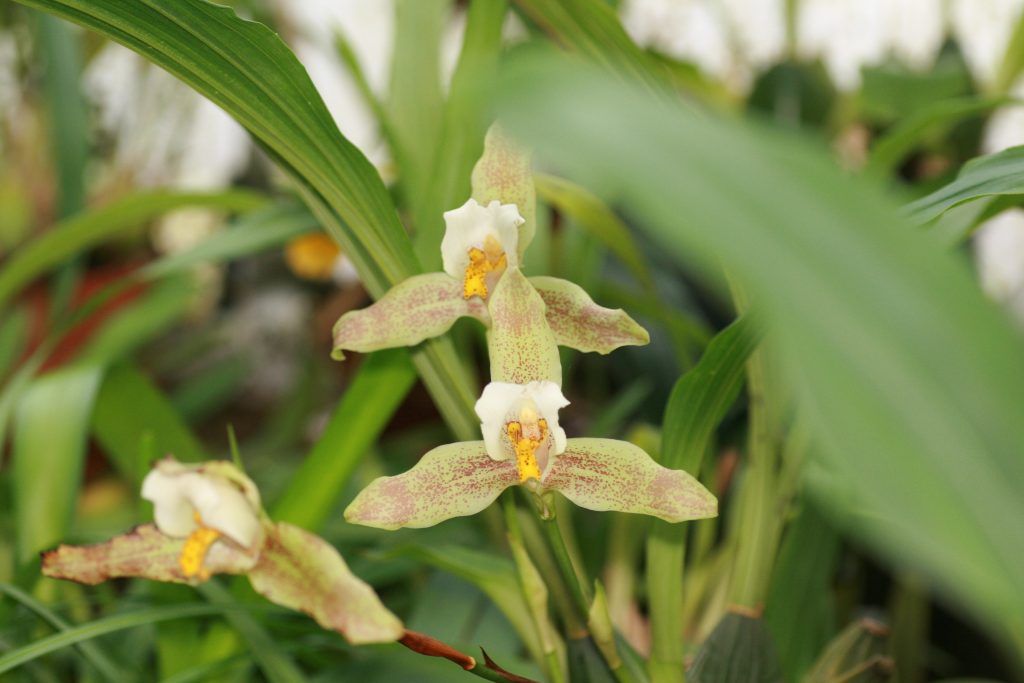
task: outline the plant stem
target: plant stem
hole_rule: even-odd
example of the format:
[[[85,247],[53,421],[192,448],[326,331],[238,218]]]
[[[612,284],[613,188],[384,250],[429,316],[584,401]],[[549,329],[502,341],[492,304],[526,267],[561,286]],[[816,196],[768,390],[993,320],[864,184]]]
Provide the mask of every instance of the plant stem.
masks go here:
[[[582,582],[573,565],[567,546],[557,523],[557,518],[553,517],[549,519],[542,519],[541,524],[563,578],[568,586],[580,618],[585,622],[588,617],[592,598],[590,594],[589,587]]]

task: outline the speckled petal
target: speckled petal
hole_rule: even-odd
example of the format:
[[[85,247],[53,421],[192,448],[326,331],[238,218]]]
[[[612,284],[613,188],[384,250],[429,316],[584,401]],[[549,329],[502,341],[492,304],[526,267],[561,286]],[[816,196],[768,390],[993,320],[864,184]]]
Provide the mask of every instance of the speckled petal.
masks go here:
[[[578,438],[568,440],[567,450],[556,458],[542,481],[545,488],[557,490],[581,507],[601,511],[610,510],[652,515],[670,523],[717,516],[717,499],[687,472],[667,469],[654,462],[646,452],[631,443],[610,439]]]
[[[179,560],[186,539],[172,538],[160,532],[155,525],[147,524],[103,543],[79,546],[63,545],[42,555],[42,573],[49,577],[94,585],[113,578],[136,577],[166,582],[195,583],[195,579],[186,578],[182,573]],[[254,566],[258,552],[246,552],[234,544],[221,540],[211,546],[203,563],[203,568],[211,574],[243,574]]]
[[[367,308],[347,313],[338,320],[334,327],[334,347],[331,356],[338,360],[344,359],[344,351],[368,352],[388,348],[413,345],[447,331],[460,316],[473,316],[488,324],[486,305],[478,298],[474,297],[467,301],[463,298],[462,283],[442,272],[414,276],[395,286],[375,303]]]
[[[606,354],[622,346],[634,345],[641,346],[649,343],[649,333],[621,309],[610,309],[597,305],[583,289],[574,283],[558,278],[542,276],[530,278],[530,282],[546,304],[547,321],[559,345],[569,347],[584,352],[595,352]]]
[[[562,377],[560,361],[555,337],[548,325],[545,316],[545,304],[529,282],[518,269],[510,269],[502,277],[488,303],[491,320],[491,328],[488,334],[491,381],[526,385],[531,382],[547,380],[561,386]]]
[[[362,491],[345,511],[345,518],[352,523],[391,530],[403,527],[419,528],[432,526],[453,517],[472,515],[484,509],[506,488],[519,482],[516,464],[513,460],[495,461],[489,456],[482,441],[443,445],[430,451],[411,470],[396,476],[378,478]]]
[[[522,263],[523,255],[533,238],[536,230],[536,198],[529,151],[519,145],[502,131],[498,124],[493,124],[487,133],[484,142],[484,152],[472,170],[472,198],[484,206],[493,201],[516,205],[519,214],[524,220],[518,227],[519,234],[517,242],[518,262]]]
[[[325,628],[337,631],[353,644],[393,642],[403,635],[404,629],[399,619],[384,607],[371,587],[353,574],[337,551],[321,538],[287,523],[279,523],[268,527],[266,542],[258,563],[249,573],[249,580],[256,591],[274,603],[308,614]]]

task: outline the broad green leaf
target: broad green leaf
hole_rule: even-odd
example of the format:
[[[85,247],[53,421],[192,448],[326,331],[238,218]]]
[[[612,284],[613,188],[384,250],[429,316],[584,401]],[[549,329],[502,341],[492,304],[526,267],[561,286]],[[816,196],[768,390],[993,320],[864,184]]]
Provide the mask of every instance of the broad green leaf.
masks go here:
[[[486,132],[483,153],[473,168],[471,177],[472,198],[484,207],[494,200],[504,204],[514,204],[524,221],[518,228],[519,236],[517,247],[519,263],[523,263],[524,255],[536,232],[536,196],[532,174],[530,152],[506,134],[497,123]]]
[[[782,677],[772,642],[760,618],[728,612],[705,641],[696,655],[686,678],[693,683],[783,683]]]
[[[547,174],[534,174],[534,180],[537,191],[542,198],[556,209],[570,217],[602,243],[624,263],[648,292],[654,291],[654,282],[647,264],[627,226],[602,200],[584,188],[567,180]]]
[[[43,9],[93,29],[130,48],[164,68],[217,104],[241,123],[294,182],[301,197],[354,264],[369,292],[377,298],[389,287],[421,271],[384,184],[366,158],[341,135],[301,64],[276,34],[263,25],[238,18],[231,9],[200,0],[117,0],[100,5],[84,0],[23,0],[23,4]],[[470,437],[474,431],[472,387],[449,339],[432,340],[414,353],[414,362],[447,422],[460,437]]]
[[[999,195],[1024,195],[1024,146],[1010,148],[994,154],[976,158],[966,163],[955,180],[932,193],[907,205],[903,211],[913,223],[924,224],[935,219],[948,210],[970,200]]]
[[[345,511],[345,519],[351,523],[391,530],[403,527],[420,528],[432,526],[454,517],[473,515],[487,507],[508,487],[519,483],[519,474],[514,461],[495,461],[488,456],[482,441],[445,444],[430,451],[410,470],[400,475],[377,478],[361,491]]]
[[[548,380],[561,386],[562,378],[561,366],[555,336],[547,322],[545,303],[519,269],[511,269],[502,276],[488,302],[488,309],[493,323],[487,334],[491,381],[525,385],[531,382]]]
[[[579,69],[556,57],[534,55],[509,69],[501,85],[503,120],[547,157],[614,194],[662,249],[681,264],[725,265],[754,296],[785,378],[794,389],[818,443],[812,461],[826,470],[831,485],[821,499],[847,532],[869,542],[892,562],[921,571],[946,599],[970,606],[997,634],[1024,633],[1024,562],[1024,527],[1009,521],[1024,517],[1024,463],[1018,455],[1024,432],[1018,409],[1024,402],[1024,357],[1020,335],[984,296],[960,259],[900,219],[895,206],[875,185],[843,175],[815,144],[752,124],[701,118],[639,90]]]
[[[479,297],[463,298],[463,284],[443,272],[416,275],[393,287],[369,307],[345,313],[336,323],[333,330],[333,358],[340,360],[344,358],[344,351],[369,352],[390,348],[413,346],[425,340],[446,333],[459,317],[470,316],[485,321],[489,320],[486,307]]]
[[[19,561],[27,561],[33,554],[58,542],[65,534],[72,519],[82,474],[83,461],[93,403],[101,378],[101,369],[95,366],[73,366],[51,373],[35,380],[21,397],[15,413],[12,454],[12,482],[14,509],[17,522],[17,547]]]
[[[162,533],[152,524],[145,524],[102,543],[81,546],[63,545],[44,553],[42,559],[42,573],[49,578],[68,580],[88,585],[95,585],[111,579],[130,577],[177,583],[194,583],[195,579],[184,576],[179,560],[187,539],[169,537]],[[217,542],[211,546],[203,561],[203,567],[212,574],[242,574],[254,568],[256,558],[247,554],[232,544]]]
[[[546,307],[545,317],[558,345],[572,348],[582,352],[595,352],[606,354],[622,346],[632,345],[645,346],[650,340],[649,333],[621,309],[610,309],[598,306],[582,288],[569,281],[551,277],[539,276],[528,280],[540,296]]]
[[[34,597],[13,585],[0,583],[0,592],[29,608],[58,631],[66,631],[73,627],[68,622]],[[92,665],[102,678],[113,683],[118,683],[124,680],[125,673],[119,670],[118,666],[98,644],[89,642],[82,642],[77,647],[84,659]]]
[[[557,456],[543,478],[545,488],[557,490],[579,506],[593,510],[626,512],[649,515],[671,522],[713,517],[717,514],[717,500],[697,480],[684,471],[667,469],[657,464],[645,451],[628,442],[610,439],[570,438],[566,451]]]
[[[383,606],[371,588],[352,573],[336,550],[320,537],[286,523],[278,523],[268,530],[268,537],[257,564],[247,575],[255,590],[272,602],[308,614],[325,628],[336,631],[353,644],[392,642],[401,637],[404,631],[401,622]]]
[[[1015,100],[1005,97],[970,97],[938,101],[900,121],[877,140],[872,147],[868,164],[869,170],[882,175],[890,174],[903,160],[909,154],[926,139],[948,128],[961,121],[987,113],[1007,104],[1020,104]]]
[[[776,646],[781,667],[787,680],[800,682],[836,629],[832,590],[840,539],[815,508],[805,503],[796,518],[789,524],[774,567],[764,615],[764,623]]]
[[[662,441],[659,458],[662,465],[698,476],[718,425],[735,400],[743,383],[746,361],[759,341],[752,319],[745,317],[736,321],[711,340],[698,364],[676,382],[665,410]],[[677,606],[682,604],[686,532],[684,528],[655,522],[647,543],[647,582],[650,599],[652,638],[651,672],[657,680],[678,680],[683,660],[682,646],[678,635],[683,629],[682,616]]]
[[[263,205],[265,198],[250,192],[234,190],[226,192],[206,194],[157,191],[133,194],[125,198],[69,218],[53,227],[15,252],[0,271],[0,308],[4,307],[14,294],[40,276],[86,250],[110,238],[117,233],[137,226],[171,210],[186,206],[198,206],[234,211],[248,211]]]
[[[101,636],[130,628],[141,627],[172,619],[186,619],[219,614],[225,610],[222,606],[198,603],[189,603],[176,605],[155,607],[127,612],[97,620],[35,641],[29,644],[10,651],[0,657],[0,675],[45,655],[76,644]]]
[[[372,354],[360,368],[340,400],[327,425],[303,463],[291,478],[285,492],[272,508],[272,518],[315,530],[324,524],[357,466],[388,423],[414,384],[415,375],[405,351],[397,350]]]
[[[485,115],[489,113],[488,99],[481,94],[481,85],[492,82],[496,76],[498,56],[502,48],[502,30],[508,6],[507,0],[490,0],[486,2],[470,3],[466,11],[466,25],[461,52],[451,82],[444,110],[442,135],[436,147],[436,158],[430,178],[430,189],[413,208],[416,228],[415,247],[421,262],[427,270],[440,268],[441,261],[439,248],[444,230],[443,212],[460,206],[471,193],[470,176],[473,166],[482,152],[486,126]]]
[[[99,389],[91,424],[93,434],[122,475],[137,486],[149,470],[151,460],[171,453],[182,462],[199,462],[207,459],[202,446],[159,388],[136,365],[126,362],[113,367],[107,372]]]

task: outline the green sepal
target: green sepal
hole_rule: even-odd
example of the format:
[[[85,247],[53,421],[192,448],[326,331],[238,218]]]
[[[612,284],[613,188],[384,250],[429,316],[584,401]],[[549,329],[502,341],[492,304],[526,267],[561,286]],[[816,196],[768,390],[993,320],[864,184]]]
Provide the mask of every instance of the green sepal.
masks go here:
[[[684,471],[667,469],[658,464],[642,449],[625,441],[596,438],[569,438],[566,451],[556,457],[543,477],[543,487],[558,491],[577,505],[591,510],[628,512],[655,516],[669,523],[717,516],[717,498],[693,477]]]
[[[528,279],[546,305],[546,318],[558,345],[572,348],[582,352],[596,352],[604,355],[622,346],[642,346],[649,343],[649,333],[621,309],[610,309],[597,305],[582,287],[566,280],[545,276],[539,276]]]
[[[487,324],[489,320],[486,307],[478,297],[464,298],[462,283],[442,272],[417,275],[409,278],[389,290],[376,302],[369,307],[344,314],[334,326],[332,357],[337,360],[344,360],[344,351],[368,352],[389,348],[415,345],[429,338],[441,335],[449,329],[459,317],[472,316]]]
[[[390,530],[406,527],[417,528],[429,527],[451,518],[476,514],[492,503],[503,490],[520,482],[515,461],[497,461],[488,456],[482,440],[443,445],[428,452],[413,468],[399,475],[376,479],[360,492],[344,512],[346,520],[352,523]]]
[[[545,303],[519,269],[511,269],[502,276],[488,302],[488,308],[492,322],[488,337],[491,381],[525,385],[531,382],[547,380],[561,386],[562,380],[561,366],[555,337],[547,322]]]
[[[383,606],[373,589],[352,573],[338,552],[322,538],[287,523],[279,523],[268,527],[265,543],[257,564],[249,572],[249,580],[255,590],[273,603],[308,614],[324,628],[337,631],[353,644],[392,642],[403,636],[404,628],[400,620]]]

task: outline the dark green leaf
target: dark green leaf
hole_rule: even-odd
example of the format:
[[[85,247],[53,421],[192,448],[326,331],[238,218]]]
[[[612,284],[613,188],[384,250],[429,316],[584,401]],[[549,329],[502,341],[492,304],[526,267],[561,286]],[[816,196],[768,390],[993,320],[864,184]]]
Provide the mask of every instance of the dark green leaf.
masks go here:
[[[693,683],[782,683],[783,679],[771,639],[761,619],[730,612],[718,624],[700,648],[687,677]]]
[[[909,219],[922,225],[936,218],[949,209],[975,199],[997,195],[1024,195],[1024,146],[1010,148],[994,154],[976,158],[965,164],[955,180],[932,193],[907,205],[904,210]]]

